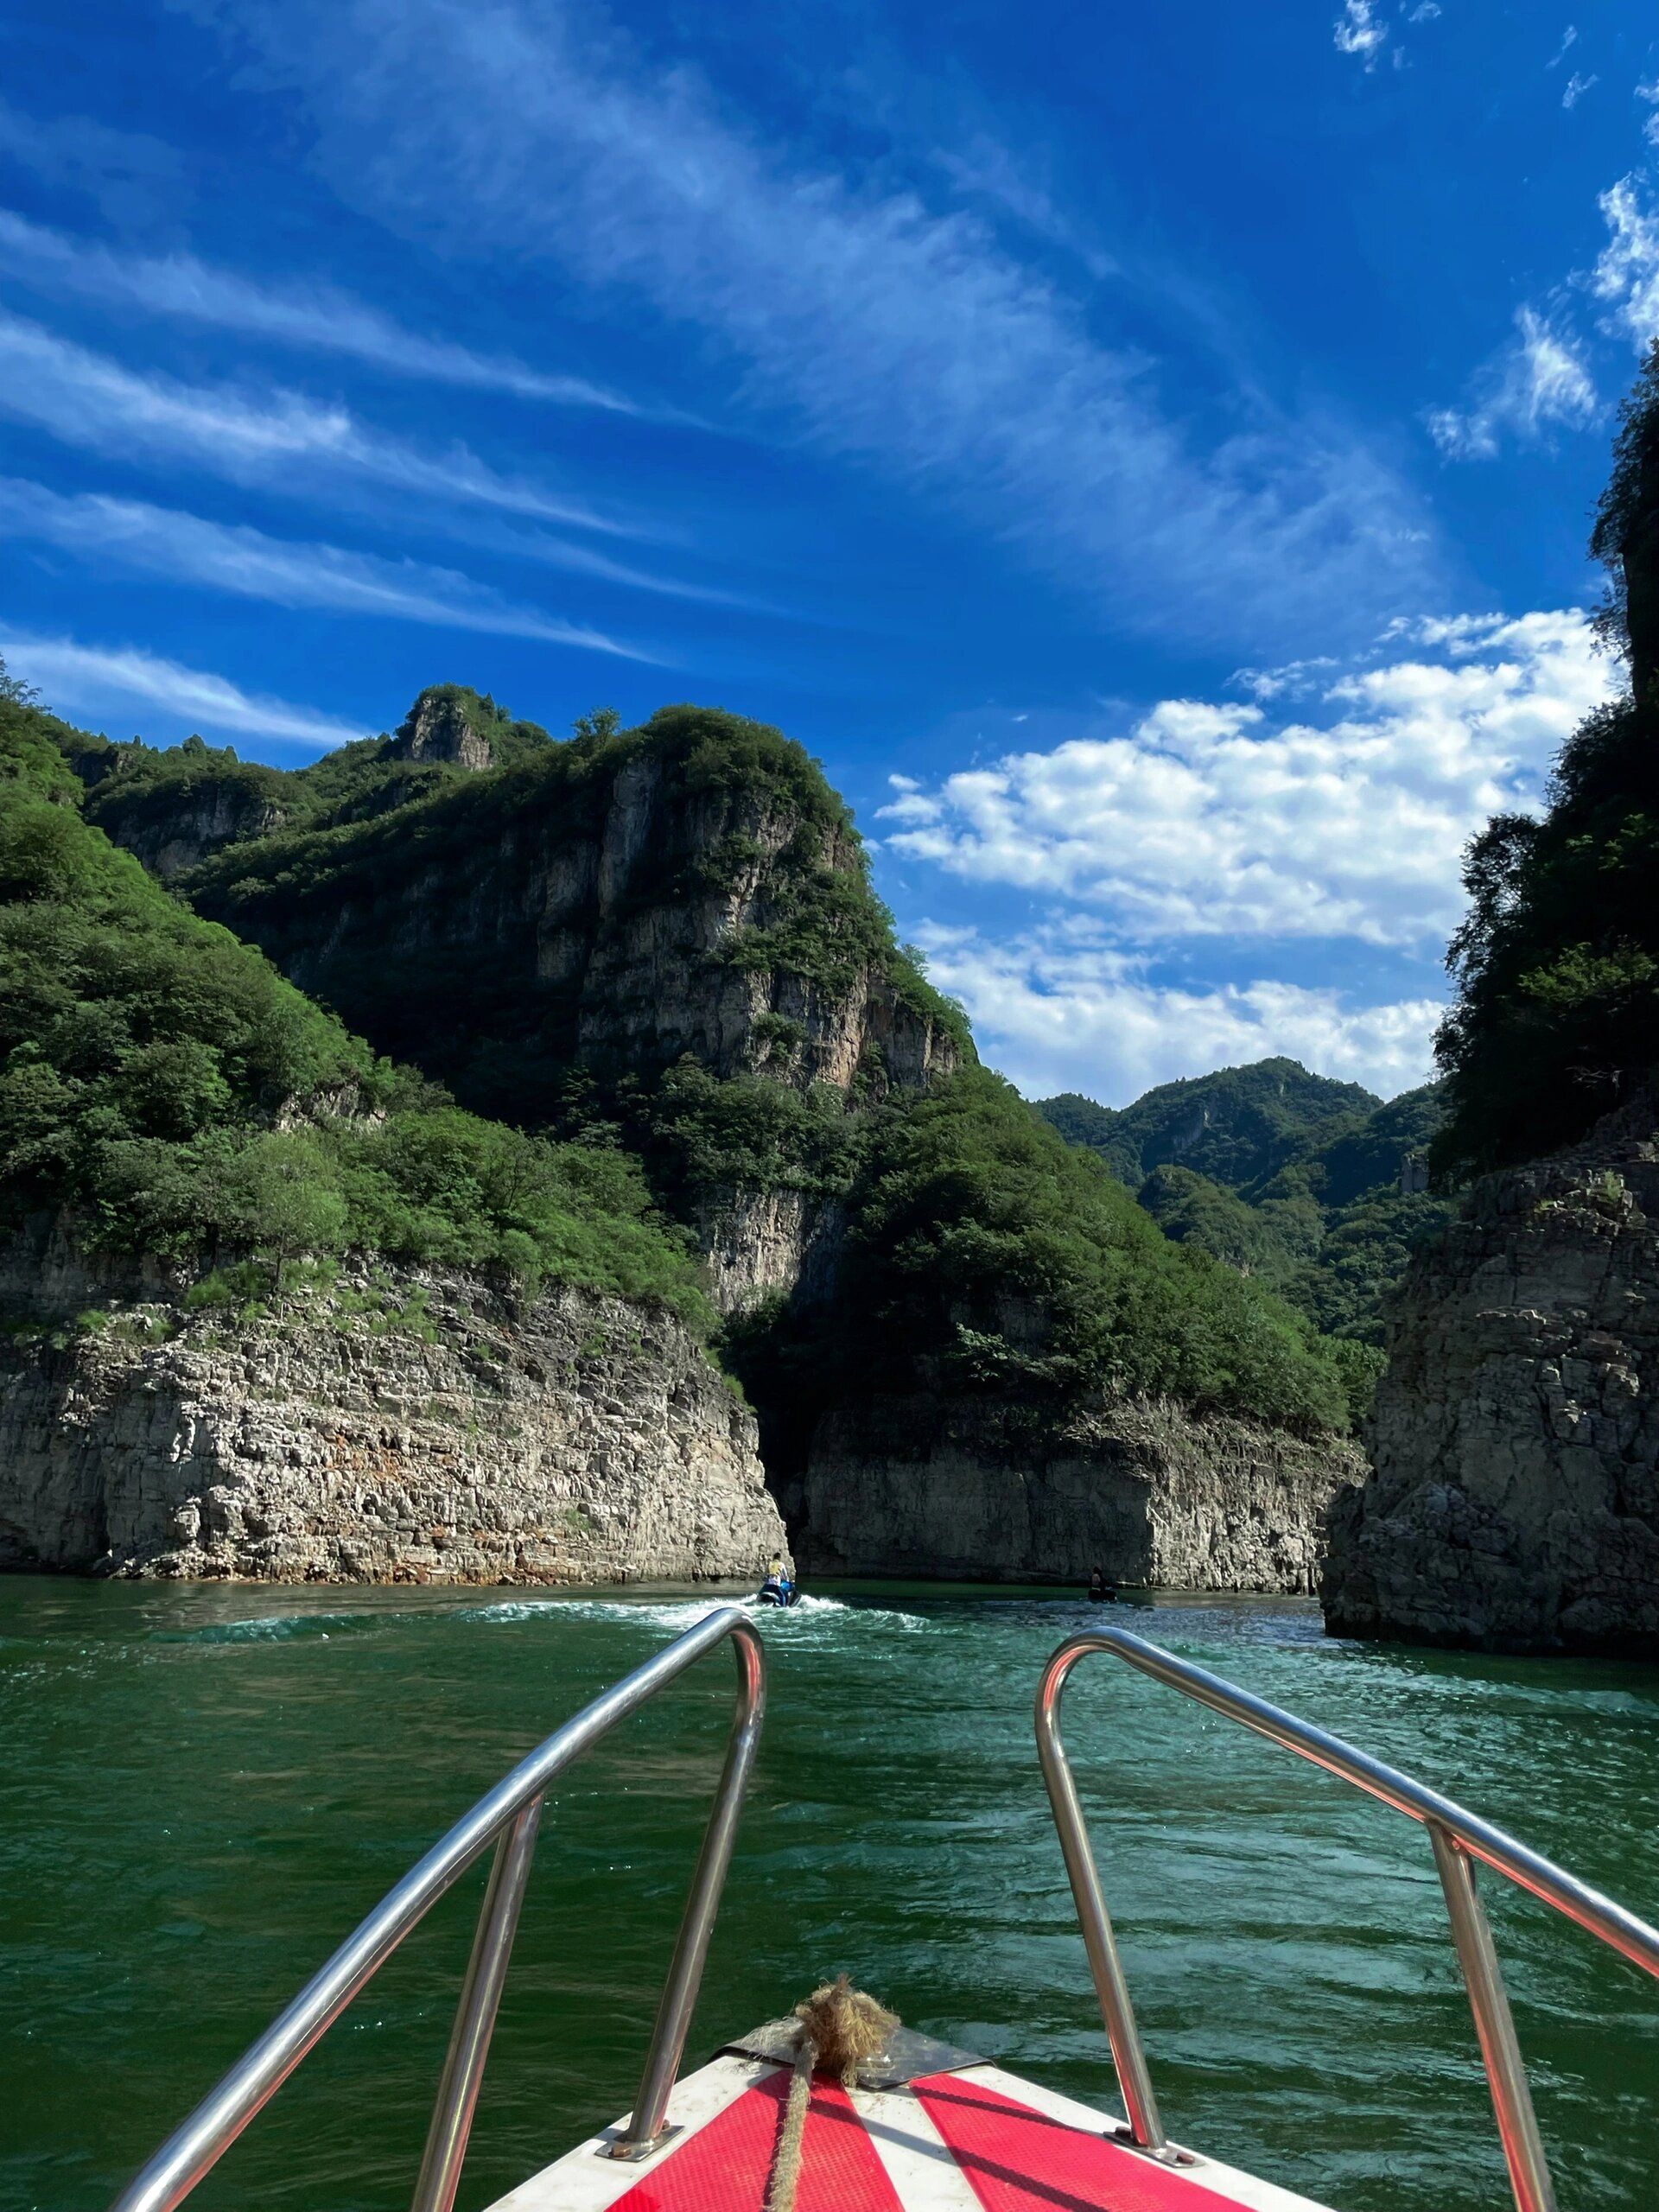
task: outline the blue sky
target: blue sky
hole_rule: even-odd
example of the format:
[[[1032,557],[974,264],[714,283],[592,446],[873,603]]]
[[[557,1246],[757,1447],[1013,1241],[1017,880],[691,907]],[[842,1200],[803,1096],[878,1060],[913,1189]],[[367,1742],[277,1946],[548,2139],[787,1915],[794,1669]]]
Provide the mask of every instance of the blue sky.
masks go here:
[[[1659,323],[1659,35],[1648,10],[1373,0],[1128,11],[1061,4],[649,6],[638,0],[182,0],[173,7],[12,0],[0,48],[0,652],[62,712],[121,735],[204,736],[285,764],[393,723],[424,683],[465,680],[558,732],[591,705],[709,700],[777,722],[810,745],[855,805],[900,925],[974,1013],[987,1055],[1034,1095],[1066,1086],[1118,1103],[1154,1082],[1277,1051],[1389,1093],[1425,1076],[1463,841],[1495,805],[1531,803],[1553,748],[1615,678],[1582,627],[1599,587],[1583,549],[1619,398]]]

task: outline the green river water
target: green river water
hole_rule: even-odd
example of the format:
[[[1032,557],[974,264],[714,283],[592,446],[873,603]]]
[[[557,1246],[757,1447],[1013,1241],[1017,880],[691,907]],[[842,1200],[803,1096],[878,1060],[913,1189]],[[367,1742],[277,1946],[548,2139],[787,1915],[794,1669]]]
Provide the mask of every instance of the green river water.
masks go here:
[[[0,2204],[25,2212],[94,2212],[410,1862],[539,1737],[706,1610],[710,1596],[111,1585],[0,1580]],[[1176,2136],[1351,2212],[1502,2211],[1508,2194],[1426,1838],[1415,1827],[1107,1660],[1073,1678],[1067,1729],[1166,2121]],[[1029,1705],[1041,1660],[1091,1611],[1046,1592],[845,1586],[762,1621],[772,1663],[771,1714],[689,2055],[698,2059],[843,1966],[920,2026],[1093,2101],[1113,2102],[1109,2061],[1033,1752]],[[1659,1670],[1611,1662],[1513,1661],[1382,1649],[1325,1639],[1313,1607],[1289,1600],[1165,1599],[1114,1617],[1424,1777],[1647,1914],[1659,1914]],[[471,2212],[629,2104],[732,1701],[730,1659],[718,1653],[569,1774],[550,1805],[461,2196]],[[280,2212],[391,2212],[406,2204],[482,1883],[477,1872],[438,1907],[192,2201]],[[1494,1881],[1487,1894],[1566,2212],[1649,2212],[1659,2196],[1659,1984]]]

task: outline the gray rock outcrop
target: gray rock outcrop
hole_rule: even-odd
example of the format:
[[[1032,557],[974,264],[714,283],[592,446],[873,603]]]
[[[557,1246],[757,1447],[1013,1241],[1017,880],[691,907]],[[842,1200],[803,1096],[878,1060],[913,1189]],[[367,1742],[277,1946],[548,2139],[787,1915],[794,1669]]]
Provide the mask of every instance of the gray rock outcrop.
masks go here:
[[[1082,1583],[1096,1563],[1124,1585],[1308,1593],[1316,1589],[1332,1505],[1362,1480],[1365,1465],[1357,1447],[1340,1439],[1303,1440],[1230,1418],[1196,1419],[1169,1405],[1110,1404],[1075,1418],[1058,1435],[1037,1436],[1029,1408],[995,1400],[920,1398],[875,1402],[853,1413],[832,1413],[818,1425],[804,1475],[788,1494],[798,1555],[804,1572],[995,1581]]]
[[[327,837],[290,880],[192,879],[186,887],[198,909],[258,944],[304,990],[326,1001],[380,1049],[422,1065],[480,1111],[534,1122],[575,1068],[601,1081],[655,1079],[683,1062],[716,1079],[755,1078],[809,1099],[838,1092],[845,1111],[896,1090],[922,1090],[960,1064],[957,1037],[907,995],[878,951],[841,957],[833,925],[823,924],[831,960],[823,972],[804,972],[777,949],[793,927],[804,878],[855,900],[866,897],[861,849],[849,825],[825,828],[811,862],[799,859],[802,822],[790,802],[764,790],[680,791],[658,751],[645,749],[599,772],[576,792],[531,780],[494,815],[431,814],[422,828],[335,862]],[[730,1313],[771,1290],[790,1292],[820,1259],[838,1217],[814,1194],[764,1177],[704,1192],[699,1219],[716,1304]]]
[[[147,1300],[81,1316],[79,1324],[14,1330],[0,1353],[0,1567],[153,1576],[483,1583],[758,1577],[785,1535],[757,1457],[753,1421],[672,1316],[584,1292],[557,1290],[524,1306],[485,1282],[453,1273],[380,1271],[251,1321]],[[63,1256],[41,1279],[67,1287]]]
[[[1649,1101],[1609,1117],[1585,1144],[1543,1162],[1484,1178],[1439,1248],[1418,1255],[1389,1314],[1389,1355],[1370,1435],[1376,1472],[1337,1516],[1323,1594],[1327,1625],[1338,1632],[1497,1649],[1659,1651],[1659,1114]]]

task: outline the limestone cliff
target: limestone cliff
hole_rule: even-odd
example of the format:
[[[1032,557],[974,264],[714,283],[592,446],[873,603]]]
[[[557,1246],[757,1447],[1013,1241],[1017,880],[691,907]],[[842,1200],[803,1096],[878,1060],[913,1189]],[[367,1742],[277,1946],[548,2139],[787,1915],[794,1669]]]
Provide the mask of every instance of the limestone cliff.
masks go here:
[[[1336,1631],[1490,1648],[1659,1650],[1659,1110],[1648,1100],[1605,1121],[1585,1143],[1545,1161],[1483,1178],[1443,1242],[1415,1260],[1389,1318],[1389,1360],[1370,1433],[1376,1472],[1337,1516],[1323,1595],[1328,1625]]]
[[[1332,1437],[1307,1441],[1239,1420],[1194,1418],[1169,1405],[1102,1404],[1033,1443],[1030,1408],[993,1399],[916,1398],[830,1414],[817,1427],[802,1478],[785,1495],[804,1572],[1019,1582],[1083,1582],[1096,1563],[1123,1585],[1311,1593],[1316,1587],[1332,1508],[1362,1479],[1365,1465],[1356,1446]]]
[[[594,733],[374,819],[236,845],[185,880],[195,907],[261,946],[299,987],[329,1003],[377,1047],[440,1078],[474,1110],[531,1126],[559,1117],[583,1084],[647,1155],[665,1200],[701,1235],[717,1301],[728,1310],[794,1285],[823,1234],[823,1200],[834,1183],[808,1156],[845,1116],[895,1090],[918,1090],[972,1054],[964,1027],[898,951],[847,810],[800,747],[739,718],[692,708],[665,709],[639,731]],[[749,1090],[692,1106],[663,1098],[677,1066],[717,1084],[741,1079]],[[421,760],[467,727],[415,713],[397,741]],[[684,1139],[700,1113],[710,1126],[707,1142]]]
[[[758,1577],[784,1535],[756,1454],[753,1422],[677,1321],[657,1311],[568,1289],[524,1305],[485,1281],[457,1274],[378,1270],[252,1321],[184,1310],[151,1296],[119,1300],[67,1327],[13,1325],[0,1357],[0,1567],[115,1574],[335,1581],[590,1582],[645,1578]],[[35,1280],[60,1296],[74,1269],[60,1252]]]

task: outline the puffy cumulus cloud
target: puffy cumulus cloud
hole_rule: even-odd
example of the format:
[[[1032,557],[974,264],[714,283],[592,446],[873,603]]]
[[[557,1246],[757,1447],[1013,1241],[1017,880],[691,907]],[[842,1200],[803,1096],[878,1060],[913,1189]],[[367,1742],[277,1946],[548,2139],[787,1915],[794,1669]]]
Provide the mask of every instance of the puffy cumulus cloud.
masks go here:
[[[62,711],[97,714],[130,707],[158,708],[207,731],[260,735],[323,750],[369,734],[365,730],[276,698],[247,693],[222,676],[190,668],[136,649],[83,645],[71,639],[0,632],[0,654],[12,677],[38,688]]]
[[[1442,1007],[1429,998],[1358,1007],[1337,990],[1268,980],[1236,986],[1161,987],[1114,948],[1097,927],[1074,918],[1007,941],[994,942],[975,930],[929,926],[918,932],[933,981],[961,999],[974,1020],[982,1053],[1032,1097],[1076,1089],[1108,1104],[1124,1103],[1154,1084],[1270,1056],[1286,1055],[1328,1075],[1360,1083],[1386,1096],[1421,1083],[1433,1074],[1431,1041]]]
[[[1416,650],[1325,683],[1320,719],[1271,720],[1262,704],[1165,700],[1122,732],[1092,729],[1044,751],[1019,752],[926,787],[899,780],[883,816],[887,850],[975,882],[1010,886],[1095,913],[1123,946],[1204,937],[1343,938],[1418,951],[1447,936],[1460,912],[1459,861],[1465,842],[1492,811],[1529,803],[1553,753],[1586,712],[1611,692],[1614,673],[1577,611],[1451,619],[1395,629],[1393,639]],[[1259,695],[1271,696],[1275,671],[1250,671]]]
[[[1582,428],[1594,421],[1599,409],[1597,391],[1573,340],[1528,306],[1516,313],[1516,338],[1491,359],[1475,378],[1475,403],[1466,410],[1432,410],[1426,418],[1431,435],[1448,459],[1490,460],[1497,456],[1505,431],[1535,442],[1555,427]]]

